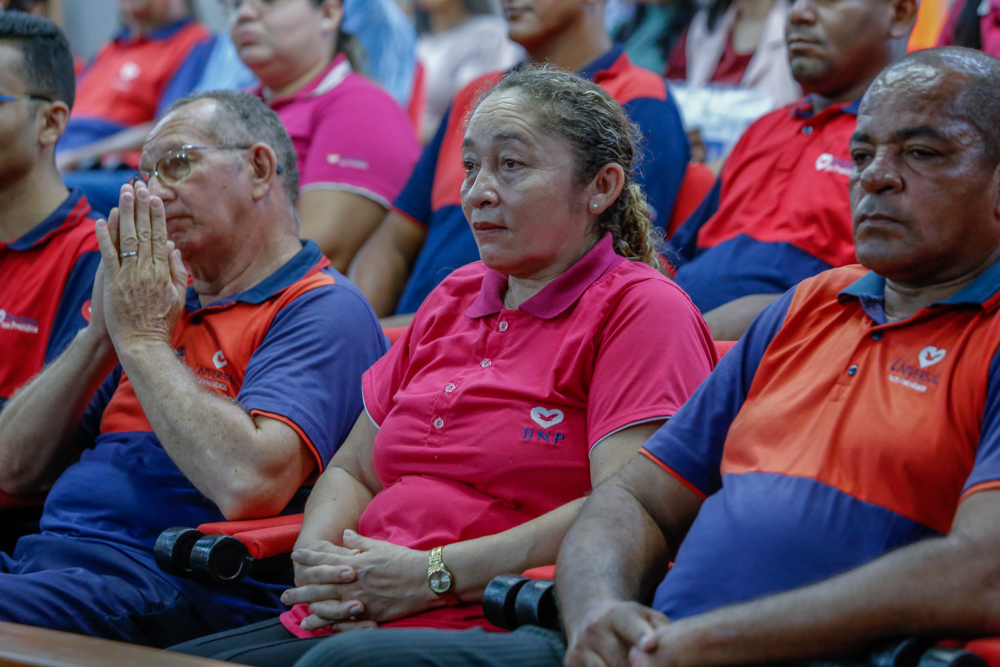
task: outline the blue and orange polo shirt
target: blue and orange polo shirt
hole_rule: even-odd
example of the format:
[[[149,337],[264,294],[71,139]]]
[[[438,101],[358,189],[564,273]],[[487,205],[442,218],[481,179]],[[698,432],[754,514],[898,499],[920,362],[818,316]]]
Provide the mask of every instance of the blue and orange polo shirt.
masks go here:
[[[101,259],[94,228],[95,221],[89,217],[90,205],[79,190],[74,192],[47,218],[20,238],[6,243],[0,242],[0,410],[13,393],[59,355],[80,329],[87,326],[94,276]]]
[[[451,271],[479,259],[479,252],[461,207],[461,185],[465,177],[461,154],[467,117],[481,92],[501,78],[503,72],[494,72],[475,80],[457,94],[432,140],[425,148],[405,187],[393,204],[393,210],[426,230],[427,236],[397,307],[397,313],[414,313],[428,295]],[[690,156],[690,150],[677,108],[662,78],[633,64],[620,47],[615,47],[577,73],[600,85],[618,101],[642,134],[641,148],[642,160],[637,166],[636,180],[645,189],[656,225],[662,228],[668,220]]]
[[[362,409],[361,376],[387,349],[387,342],[370,306],[358,289],[332,268],[315,243],[308,241],[294,258],[253,288],[202,307],[194,288],[188,290],[187,304],[173,333],[171,345],[204,388],[238,402],[251,416],[262,415],[287,423],[300,435],[315,455],[318,471],[323,469],[349,432]],[[216,629],[228,628],[266,618],[284,608],[277,599],[284,587],[252,581],[218,589],[159,573],[152,550],[159,533],[172,526],[190,526],[225,520],[217,506],[202,495],[174,464],[152,430],[126,374],[118,367],[99,389],[82,420],[77,439],[85,449],[79,461],[63,472],[49,493],[40,526],[44,532],[109,544],[138,562],[143,577],[162,576],[175,585]],[[301,512],[305,492],[300,490],[287,509]]]
[[[76,96],[70,119],[57,147],[60,151],[90,144],[129,127],[154,120],[168,103],[182,96],[194,88],[201,68],[187,66],[182,72],[183,81],[175,80],[188,57],[195,57],[202,66],[207,59],[212,38],[208,30],[189,17],[132,39],[124,28],[113,40],[100,49],[92,61],[78,76]]]
[[[764,310],[745,335],[680,411],[640,451],[705,501],[654,598],[654,607],[674,619],[818,582],[866,563],[923,538],[948,534],[959,503],[973,492],[1000,487],[1000,266],[998,262],[955,296],[925,308],[905,320],[887,323],[884,312],[884,279],[858,266],[835,269],[808,279]]]
[[[856,263],[847,182],[854,165],[849,153],[849,139],[855,128],[859,101],[831,106],[816,114],[809,98],[761,117],[746,130],[730,155],[715,186],[670,241],[666,256],[676,269],[675,279],[704,313],[740,297],[752,294],[781,294],[804,279],[831,268]]]

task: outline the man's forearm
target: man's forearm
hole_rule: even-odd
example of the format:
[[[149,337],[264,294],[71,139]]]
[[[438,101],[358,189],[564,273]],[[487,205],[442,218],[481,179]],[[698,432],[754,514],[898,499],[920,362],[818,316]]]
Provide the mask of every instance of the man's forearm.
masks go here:
[[[88,328],[80,331],[64,352],[40,374],[15,394],[0,413],[0,490],[14,495],[31,493],[46,488],[66,464],[80,420],[89,402],[102,382],[114,368],[117,361],[110,339],[96,335]]]
[[[166,342],[150,342],[139,345],[118,346],[119,357],[145,415],[166,452],[194,486],[217,505],[228,519],[277,514],[287,503],[299,483],[280,489],[280,497],[273,497],[275,482],[284,472],[277,469],[269,470],[268,465],[294,465],[295,461],[262,461],[259,454],[268,452],[259,441],[263,436],[253,419],[236,403],[201,386],[194,374],[179,359]],[[249,509],[247,502],[259,505]]]
[[[563,619],[568,630],[574,627],[588,615],[594,606],[608,600],[632,600],[649,603],[656,586],[665,574],[669,560],[667,543],[662,532],[634,496],[620,486],[618,480],[609,480],[593,492],[564,539],[558,555],[557,583]]]
[[[781,294],[754,294],[742,297],[718,307],[705,314],[704,319],[709,326],[715,340],[724,341],[735,341],[742,337],[758,314],[768,305],[781,296]]]
[[[730,665],[811,658],[834,658],[858,652],[880,638],[914,635],[946,636],[994,635],[1000,633],[1000,569],[995,562],[997,545],[953,536],[926,540],[898,550],[857,569],[815,585],[752,602],[724,608],[661,628],[658,651],[651,664],[708,665]]]

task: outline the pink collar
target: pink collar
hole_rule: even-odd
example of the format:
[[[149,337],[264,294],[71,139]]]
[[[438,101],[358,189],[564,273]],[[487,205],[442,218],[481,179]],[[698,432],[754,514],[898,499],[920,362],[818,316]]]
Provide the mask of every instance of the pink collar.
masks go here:
[[[540,319],[554,319],[577,301],[593,283],[627,260],[614,252],[610,233],[606,233],[604,237],[582,258],[535,295],[520,305],[520,309]],[[508,276],[488,268],[483,278],[481,292],[465,315],[471,318],[480,318],[496,314],[503,310],[502,295],[507,286]]]

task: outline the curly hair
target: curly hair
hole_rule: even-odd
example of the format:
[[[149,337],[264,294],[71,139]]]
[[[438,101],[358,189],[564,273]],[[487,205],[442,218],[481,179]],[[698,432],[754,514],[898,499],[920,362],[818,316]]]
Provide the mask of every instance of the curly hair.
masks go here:
[[[596,220],[598,232],[611,232],[615,252],[629,259],[642,262],[666,274],[658,251],[663,241],[661,233],[652,225],[645,194],[634,178],[637,157],[638,129],[628,119],[620,106],[608,93],[593,82],[546,65],[534,65],[510,73],[481,95],[472,111],[491,95],[506,91],[516,91],[527,99],[527,107],[534,112],[544,128],[567,141],[576,156],[576,178],[581,183],[588,183],[608,164],[616,163],[623,168],[625,183],[616,200]]]

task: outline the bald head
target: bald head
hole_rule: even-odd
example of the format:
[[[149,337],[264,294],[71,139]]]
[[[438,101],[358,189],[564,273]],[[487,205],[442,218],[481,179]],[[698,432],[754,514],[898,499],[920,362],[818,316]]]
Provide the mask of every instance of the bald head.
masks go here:
[[[862,104],[862,113],[892,98],[907,98],[915,105],[940,105],[940,112],[970,124],[981,135],[984,159],[992,165],[1000,164],[1000,59],[976,50],[960,47],[945,47],[918,51],[908,55],[886,68],[872,84]]]

